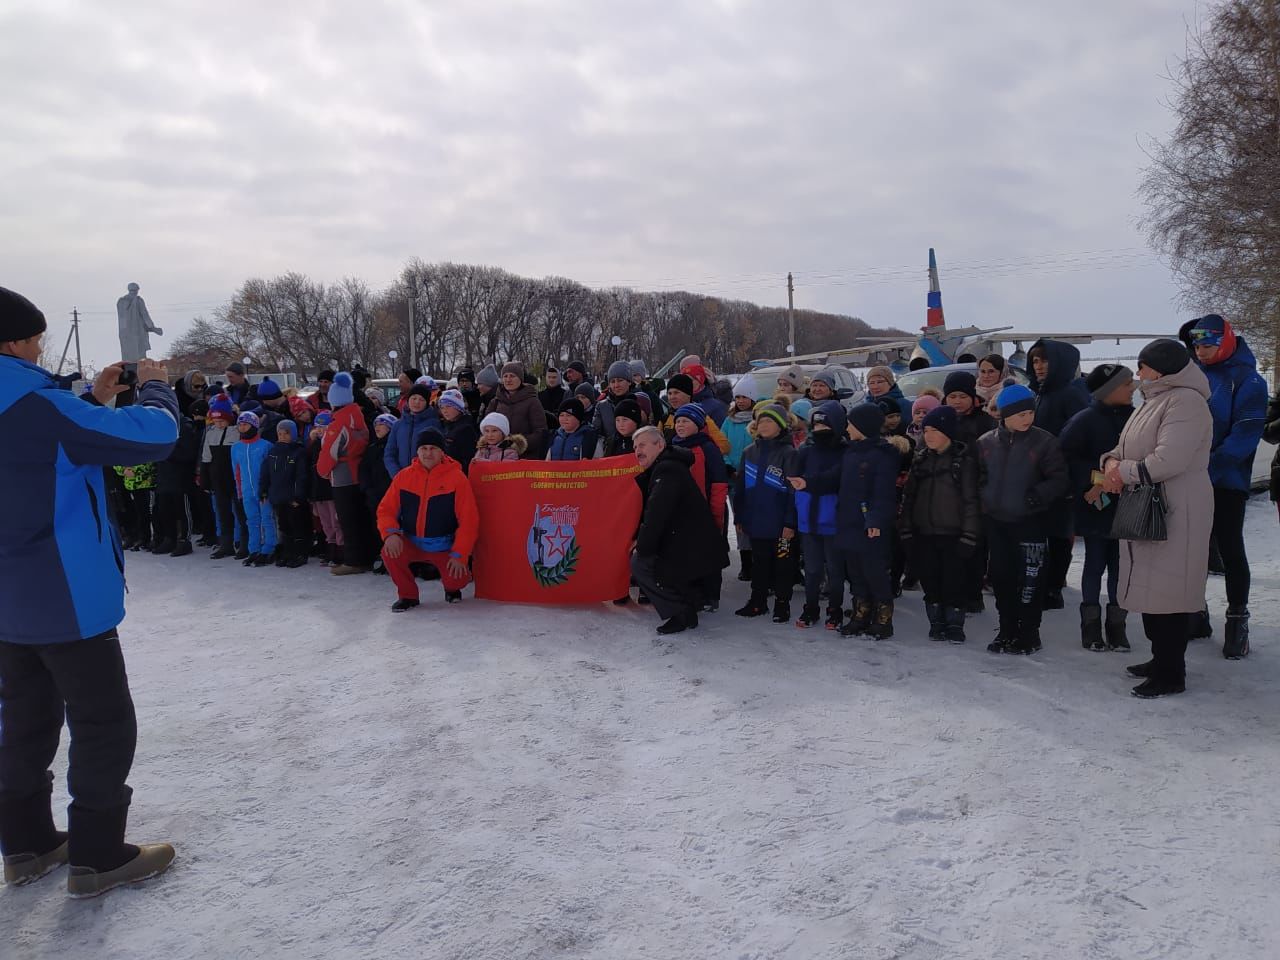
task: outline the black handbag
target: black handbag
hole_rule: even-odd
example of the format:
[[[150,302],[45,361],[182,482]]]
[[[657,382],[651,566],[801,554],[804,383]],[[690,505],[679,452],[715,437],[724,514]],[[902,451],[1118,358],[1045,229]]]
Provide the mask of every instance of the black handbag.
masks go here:
[[[1111,531],[1111,537],[1117,539],[1145,541],[1167,541],[1166,503],[1163,483],[1153,483],[1144,462],[1138,461],[1140,483],[1127,488],[1119,497]]]

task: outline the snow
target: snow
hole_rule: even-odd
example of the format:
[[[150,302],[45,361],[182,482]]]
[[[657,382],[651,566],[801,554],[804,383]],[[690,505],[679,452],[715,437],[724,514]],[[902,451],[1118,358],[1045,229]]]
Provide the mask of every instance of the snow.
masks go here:
[[[1074,607],[1046,616],[1046,651],[1032,659],[988,655],[992,614],[971,619],[966,647],[927,642],[918,592],[900,602],[897,639],[882,644],[733,617],[745,586],[728,577],[724,609],[697,632],[659,639],[651,609],[514,607],[470,600],[445,608],[438,583],[424,584],[424,609],[391,615],[392,586],[384,577],[333,578],[323,569],[249,571],[229,562],[132,556],[125,645],[141,726],[130,837],[175,841],[180,858],[166,877],[86,903],[66,900],[62,871],[33,886],[0,891],[0,956],[126,958],[734,958],[1256,958],[1276,956],[1280,742],[1277,643],[1280,548],[1274,506],[1255,497],[1247,519],[1254,574],[1253,657],[1237,664],[1221,659],[1218,639],[1192,644],[1187,695],[1151,702],[1132,699],[1123,666],[1146,657],[1137,621],[1129,624],[1136,655],[1092,654],[1079,648]],[[1209,595],[1220,629],[1223,582],[1213,578]]]

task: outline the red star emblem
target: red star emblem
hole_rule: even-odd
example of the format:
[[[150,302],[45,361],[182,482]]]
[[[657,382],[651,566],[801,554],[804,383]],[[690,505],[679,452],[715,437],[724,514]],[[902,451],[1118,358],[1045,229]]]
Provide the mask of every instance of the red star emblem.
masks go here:
[[[546,547],[545,554],[546,560],[550,562],[564,557],[568,547],[573,539],[572,529],[567,533],[562,526],[557,526],[554,533],[549,533],[545,539]]]

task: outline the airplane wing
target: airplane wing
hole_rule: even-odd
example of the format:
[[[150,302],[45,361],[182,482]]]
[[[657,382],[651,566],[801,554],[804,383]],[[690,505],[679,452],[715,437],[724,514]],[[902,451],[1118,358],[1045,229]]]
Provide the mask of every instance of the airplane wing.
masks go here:
[[[855,347],[836,349],[805,355],[750,361],[750,365],[755,368],[796,363],[832,363],[844,365],[850,362],[880,354],[890,354],[913,351],[918,344],[918,338],[884,340]]]
[[[1097,341],[1150,340],[1158,338],[1162,334],[1149,332],[1144,333],[1106,332],[1050,332],[1030,331],[1024,332],[1003,330],[998,333],[985,338],[993,341],[1010,342],[1034,342],[1041,339],[1057,340],[1072,343],[1091,343]]]

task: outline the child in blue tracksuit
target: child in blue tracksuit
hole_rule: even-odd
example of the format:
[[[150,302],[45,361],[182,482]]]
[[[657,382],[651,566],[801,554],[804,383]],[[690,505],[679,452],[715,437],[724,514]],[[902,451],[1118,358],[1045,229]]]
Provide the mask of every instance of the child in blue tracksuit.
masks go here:
[[[852,592],[853,612],[840,631],[843,636],[866,635],[878,640],[893,637],[893,602],[889,568],[891,561],[891,533],[896,520],[896,484],[900,455],[881,435],[885,414],[875,403],[861,402],[847,414],[847,433],[849,440],[837,471],[827,471],[805,487],[818,496],[837,493],[836,542]]]
[[[247,523],[249,556],[243,561],[245,566],[264,566],[272,562],[276,544],[276,528],[270,504],[261,497],[261,478],[266,460],[273,445],[259,434],[260,421],[256,414],[249,412],[238,415],[237,426],[241,440],[232,448],[231,457],[237,492],[243,506]]]
[[[744,451],[735,479],[732,505],[740,539],[749,540],[754,558],[750,597],[746,605],[736,611],[737,615],[747,617],[761,616],[768,612],[768,597],[771,589],[775,597],[773,623],[787,623],[790,618],[790,603],[794,586],[794,560],[791,553],[794,528],[787,526],[788,515],[793,513],[791,491],[787,478],[793,471],[794,450],[786,432],[788,416],[785,408],[771,404],[762,407],[757,414],[755,440]]]
[[[837,630],[843,622],[844,568],[837,541],[837,495],[833,493],[819,495],[806,488],[815,477],[834,470],[838,473],[845,451],[847,417],[840,401],[828,400],[819,403],[812,411],[810,437],[796,452],[791,483],[797,487],[792,504],[793,514],[786,525],[799,532],[804,563],[805,605],[797,626],[808,628],[819,618],[820,593],[824,575],[828,586],[828,600],[825,625],[828,630]]]
[[[573,461],[591,459],[595,454],[598,438],[594,429],[584,423],[587,416],[582,401],[575,397],[571,397],[560,405],[558,418],[561,425],[551,439],[546,460],[551,461]]]

